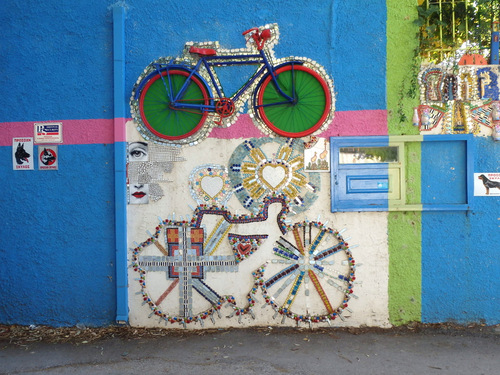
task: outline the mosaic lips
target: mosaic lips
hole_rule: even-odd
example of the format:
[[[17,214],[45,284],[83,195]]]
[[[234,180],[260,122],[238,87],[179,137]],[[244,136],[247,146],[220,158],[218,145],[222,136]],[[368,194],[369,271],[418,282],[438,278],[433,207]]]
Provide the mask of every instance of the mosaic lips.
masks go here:
[[[141,191],[137,192],[136,192],[132,194],[135,198],[139,199],[144,197],[145,195],[146,197],[146,193],[145,193]]]

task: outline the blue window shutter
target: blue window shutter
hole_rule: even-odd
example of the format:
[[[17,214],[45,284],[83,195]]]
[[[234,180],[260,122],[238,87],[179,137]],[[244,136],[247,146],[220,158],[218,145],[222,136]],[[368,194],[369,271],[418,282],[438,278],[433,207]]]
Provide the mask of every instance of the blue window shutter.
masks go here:
[[[331,156],[331,211],[408,211],[421,210],[428,211],[467,210],[471,209],[473,193],[473,161],[472,146],[473,136],[469,134],[455,134],[451,135],[401,136],[334,137],[330,138]],[[398,153],[397,159],[386,163],[373,162],[373,156],[368,164],[358,157],[363,150],[368,155],[367,151],[362,149],[373,147],[377,148],[388,147],[397,147]],[[411,149],[416,142],[421,147],[421,176],[411,176],[406,164],[407,150]],[[420,202],[407,202],[406,178],[410,179],[421,178],[421,195]],[[343,149],[342,160],[340,158],[340,149]]]
[[[331,149],[332,181],[331,186],[332,208],[332,212],[341,211],[386,211],[388,208],[388,200],[390,184],[389,177],[389,163],[358,164],[352,163],[341,163],[339,159],[339,152],[341,148],[372,147],[382,147],[390,145],[388,137],[380,137],[343,137],[331,138]]]

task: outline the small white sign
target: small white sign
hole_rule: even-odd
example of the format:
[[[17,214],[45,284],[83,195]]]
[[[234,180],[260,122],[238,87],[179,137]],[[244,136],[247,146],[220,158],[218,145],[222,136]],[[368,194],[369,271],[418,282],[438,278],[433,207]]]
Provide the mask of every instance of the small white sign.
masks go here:
[[[312,137],[311,136],[312,140],[306,144],[304,151],[304,172],[330,172],[330,146],[328,138],[322,138]]]
[[[58,147],[53,145],[51,146],[38,146],[39,170],[58,170],[58,162],[59,158],[58,151]]]
[[[35,143],[62,143],[63,139],[62,138],[62,122],[55,122],[51,123],[35,123],[34,126]]]
[[[486,172],[482,173],[474,173],[474,196],[500,196],[500,173],[489,173]]]
[[[13,164],[13,170],[33,170],[34,168],[33,142],[33,137],[19,137],[17,138],[13,138],[13,146],[12,150]]]

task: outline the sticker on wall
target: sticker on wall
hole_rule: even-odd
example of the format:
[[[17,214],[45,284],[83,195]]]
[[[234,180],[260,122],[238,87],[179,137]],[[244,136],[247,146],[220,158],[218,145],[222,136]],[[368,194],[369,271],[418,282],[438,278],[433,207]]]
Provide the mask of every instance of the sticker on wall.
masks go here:
[[[304,153],[304,171],[309,172],[329,172],[330,168],[330,161],[329,140],[325,138],[320,138],[314,145],[310,147],[305,146]]]
[[[162,145],[150,144],[143,142],[129,142],[127,149],[127,186],[128,190],[129,204],[147,204],[151,201],[156,202],[165,195],[160,183],[173,182],[165,176],[173,171],[174,162],[185,161],[180,155],[181,149]]]
[[[254,123],[266,134],[296,138],[323,132],[331,123],[335,109],[333,83],[323,67],[309,58],[291,56],[275,60],[273,48],[279,41],[279,29],[277,23],[245,30],[246,48],[234,49],[222,49],[217,42],[187,42],[181,57],[163,57],[148,65],[138,79],[133,89],[130,104],[133,119],[138,125],[138,130],[145,139],[172,145],[195,145],[204,140],[215,126],[225,128],[234,124],[246,107]],[[236,67],[257,66],[256,70],[247,75],[239,72],[238,80],[244,82],[231,97],[227,97],[216,68],[230,69]]]
[[[189,177],[189,184],[191,195],[198,205],[204,204],[210,206],[225,206],[232,194],[232,188],[227,170],[223,165],[207,164],[194,168]]]
[[[13,164],[13,170],[34,170],[33,137],[20,137],[18,138],[13,138],[12,154]]]
[[[52,123],[34,123],[34,127],[35,143],[39,144],[40,143],[62,143],[63,141],[62,122],[54,122]]]
[[[52,146],[38,146],[38,154],[39,158],[38,162],[39,170],[58,170],[58,159],[59,161],[58,146],[50,145]]]
[[[474,173],[474,196],[500,196],[500,173],[488,173]]]
[[[258,211],[264,197],[274,194],[283,194],[290,202],[291,210],[295,213],[303,212],[308,209],[317,198],[320,185],[320,173],[303,173],[304,165],[304,142],[296,139],[276,138],[255,138],[246,141],[236,148],[229,161],[229,173],[235,194],[244,207],[254,212]]]

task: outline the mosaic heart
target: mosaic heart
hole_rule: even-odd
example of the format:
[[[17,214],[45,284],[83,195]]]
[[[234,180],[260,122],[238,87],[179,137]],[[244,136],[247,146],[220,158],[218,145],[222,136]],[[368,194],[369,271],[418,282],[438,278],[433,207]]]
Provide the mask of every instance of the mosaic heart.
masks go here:
[[[281,165],[268,164],[263,167],[261,177],[262,182],[272,189],[275,190],[279,189],[286,181],[288,176],[287,170],[286,170],[285,166]]]
[[[315,172],[304,172],[304,144],[303,140],[280,138],[254,138],[246,140],[235,149],[228,163],[229,174],[236,197],[245,208],[257,213],[263,200],[266,196],[283,194],[293,206],[293,212],[298,213],[307,210],[318,197],[321,183],[320,174]],[[266,156],[267,152],[272,157]]]
[[[268,236],[269,235],[261,235],[257,234],[251,235],[243,235],[232,233],[228,233],[227,237],[232,247],[233,252],[237,263],[238,263],[246,259],[254,253]]]
[[[246,256],[249,255],[251,248],[251,244],[238,243],[238,250],[241,254]]]
[[[219,176],[214,177],[208,176],[204,176],[201,180],[201,189],[208,195],[213,199],[215,197],[222,191],[224,184],[223,179]]]
[[[198,205],[202,204],[212,206],[224,206],[232,194],[232,189],[227,170],[224,166],[212,164],[198,166],[197,168],[193,169],[189,177],[189,183],[191,195]]]

